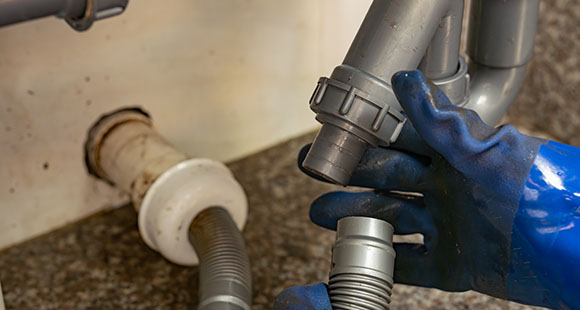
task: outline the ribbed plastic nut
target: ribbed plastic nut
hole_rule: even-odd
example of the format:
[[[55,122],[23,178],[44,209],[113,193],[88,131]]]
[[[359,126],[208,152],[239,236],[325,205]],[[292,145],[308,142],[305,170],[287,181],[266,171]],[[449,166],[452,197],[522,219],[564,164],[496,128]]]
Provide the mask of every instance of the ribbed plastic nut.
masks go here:
[[[396,99],[389,85],[376,77],[350,66],[342,65],[335,68],[331,78],[321,77],[310,101],[310,107],[317,114],[316,119],[323,124],[308,153],[303,162],[303,167],[320,176],[337,184],[348,185],[350,179],[368,146],[388,145],[397,139],[406,120]]]
[[[386,101],[372,96],[362,90],[343,82],[331,78],[321,77],[319,81],[310,101],[310,106],[311,110],[317,113],[316,119],[322,123],[330,123],[338,127],[344,128],[361,138],[371,145],[376,146],[381,142],[388,145],[396,140],[403,126],[406,119],[400,111],[398,107],[393,107]]]

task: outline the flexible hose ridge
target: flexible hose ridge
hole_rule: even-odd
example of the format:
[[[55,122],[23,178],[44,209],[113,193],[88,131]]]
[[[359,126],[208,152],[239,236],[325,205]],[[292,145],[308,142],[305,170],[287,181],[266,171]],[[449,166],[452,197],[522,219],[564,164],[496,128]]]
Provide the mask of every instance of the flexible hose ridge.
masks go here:
[[[252,292],[250,266],[243,238],[228,212],[220,207],[211,207],[201,212],[193,221],[190,227],[189,239],[196,250],[200,260],[200,298],[198,309],[202,310],[225,309],[251,309]]]
[[[333,248],[332,261],[332,267],[330,272],[328,290],[331,303],[334,310],[342,309],[369,310],[389,310],[393,285],[394,262],[396,253],[393,248],[392,243],[394,229],[387,221],[365,217],[346,217],[338,221],[336,241]]]
[[[379,278],[363,274],[338,274],[331,277],[329,281],[329,293],[333,309],[353,309],[376,310],[388,310],[392,292],[392,283]]]

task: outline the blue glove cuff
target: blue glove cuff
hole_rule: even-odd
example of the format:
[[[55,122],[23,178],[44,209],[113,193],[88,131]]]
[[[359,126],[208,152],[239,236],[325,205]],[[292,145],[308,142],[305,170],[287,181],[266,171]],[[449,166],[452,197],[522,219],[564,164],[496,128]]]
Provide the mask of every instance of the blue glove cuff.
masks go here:
[[[572,309],[580,306],[580,148],[551,141],[540,147],[526,182],[513,225],[512,245],[507,290],[508,288],[508,299],[561,309]]]

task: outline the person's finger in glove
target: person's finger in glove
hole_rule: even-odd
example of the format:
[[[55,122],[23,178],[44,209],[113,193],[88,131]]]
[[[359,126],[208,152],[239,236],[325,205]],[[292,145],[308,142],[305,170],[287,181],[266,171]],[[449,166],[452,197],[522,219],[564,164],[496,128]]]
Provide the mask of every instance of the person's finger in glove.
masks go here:
[[[323,195],[314,202],[310,211],[311,220],[324,227],[335,230],[338,219],[347,216],[368,216],[386,220],[394,225],[396,234],[422,233],[425,245],[396,244],[395,282],[454,291],[474,290],[499,298],[558,309],[580,309],[580,148],[523,135],[510,125],[493,128],[484,124],[475,112],[452,105],[444,94],[418,71],[397,73],[392,80],[393,89],[414,129],[427,146],[414,153],[412,148],[369,148],[351,179],[351,185],[373,188],[375,192],[348,193],[338,192]],[[421,193],[422,197],[394,194],[392,190]],[[300,154],[299,167],[307,150],[308,145]]]
[[[300,286],[288,288],[278,295],[274,303],[273,310],[332,310],[332,308],[327,291],[326,285],[322,283],[308,286]]]

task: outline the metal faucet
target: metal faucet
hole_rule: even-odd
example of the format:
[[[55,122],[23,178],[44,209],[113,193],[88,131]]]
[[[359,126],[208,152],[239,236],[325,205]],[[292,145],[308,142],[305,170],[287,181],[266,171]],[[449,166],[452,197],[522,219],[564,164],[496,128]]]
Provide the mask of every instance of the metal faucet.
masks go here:
[[[305,168],[335,183],[347,185],[353,172],[368,146],[387,146],[396,141],[407,120],[391,89],[390,80],[393,74],[402,70],[419,69],[446,93],[452,103],[476,111],[487,124],[494,126],[499,122],[517,95],[522,84],[527,64],[532,58],[540,0],[472,0],[470,4],[467,43],[468,62],[460,54],[460,48],[465,0],[374,0],[342,64],[336,67],[329,78],[320,78],[310,102],[310,106],[322,126],[303,164]]]

